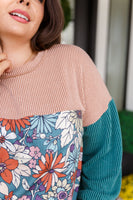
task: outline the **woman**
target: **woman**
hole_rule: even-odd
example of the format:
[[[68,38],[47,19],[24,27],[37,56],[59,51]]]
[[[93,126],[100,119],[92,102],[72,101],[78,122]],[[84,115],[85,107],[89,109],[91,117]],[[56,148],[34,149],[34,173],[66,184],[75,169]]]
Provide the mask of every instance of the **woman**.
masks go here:
[[[43,199],[56,200],[99,200],[114,200],[118,197],[121,186],[122,139],[119,120],[117,110],[114,102],[98,72],[95,65],[85,51],[76,46],[60,44],[60,35],[63,28],[63,15],[59,0],[0,0],[0,6],[1,10],[0,15],[0,39],[1,43],[0,64],[0,171],[0,199],[39,200]]]

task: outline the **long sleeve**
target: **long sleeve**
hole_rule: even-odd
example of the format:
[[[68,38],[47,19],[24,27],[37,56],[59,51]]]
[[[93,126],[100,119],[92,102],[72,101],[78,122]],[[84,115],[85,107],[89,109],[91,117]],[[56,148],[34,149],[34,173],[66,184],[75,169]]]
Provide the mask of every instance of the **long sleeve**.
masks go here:
[[[84,94],[85,112],[83,116],[83,127],[84,131],[83,140],[83,160],[82,165],[81,180],[78,195],[78,200],[115,200],[118,196],[120,192],[122,175],[122,169],[121,165],[122,161],[122,141],[120,124],[117,109],[115,103],[113,99],[110,95],[101,77],[97,70],[95,65],[92,61],[89,56],[84,53],[84,58],[82,63],[81,61],[82,78],[83,90]]]
[[[78,195],[78,200],[115,200],[118,196],[120,191],[121,185],[121,159],[122,155],[121,134],[118,116],[114,101],[113,99],[109,102],[109,106],[107,110],[96,123],[86,127],[84,127],[83,146],[83,162],[82,167],[81,182]]]

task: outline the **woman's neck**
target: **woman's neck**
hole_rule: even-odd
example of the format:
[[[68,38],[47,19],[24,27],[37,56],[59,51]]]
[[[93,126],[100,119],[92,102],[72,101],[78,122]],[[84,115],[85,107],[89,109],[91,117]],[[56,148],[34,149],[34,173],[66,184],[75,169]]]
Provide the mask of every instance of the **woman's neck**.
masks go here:
[[[37,52],[33,52],[29,45],[28,46],[27,44],[22,46],[18,45],[20,46],[16,45],[17,46],[13,45],[15,46],[7,45],[1,45],[0,52],[1,53],[6,53],[8,60],[10,60],[12,64],[12,67],[15,68],[21,66],[26,63],[34,59],[37,54]]]
[[[2,40],[0,40],[0,53],[6,53],[8,60],[10,60],[12,64],[12,67],[15,68],[21,66],[26,63],[34,59],[37,54],[37,52],[33,52],[30,46],[30,41],[26,42],[27,41],[14,40],[6,37]]]

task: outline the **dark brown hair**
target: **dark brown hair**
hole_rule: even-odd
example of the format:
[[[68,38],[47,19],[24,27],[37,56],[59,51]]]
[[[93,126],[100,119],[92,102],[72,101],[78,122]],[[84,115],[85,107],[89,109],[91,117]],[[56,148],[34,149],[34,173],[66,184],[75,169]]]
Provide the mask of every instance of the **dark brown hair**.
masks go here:
[[[63,30],[64,24],[64,17],[63,10],[61,6],[60,0],[45,0],[44,9],[44,17],[37,32],[33,37],[31,40],[31,48],[33,52],[36,52],[41,51],[47,49],[51,47],[55,44],[57,44],[61,43],[61,31]]]

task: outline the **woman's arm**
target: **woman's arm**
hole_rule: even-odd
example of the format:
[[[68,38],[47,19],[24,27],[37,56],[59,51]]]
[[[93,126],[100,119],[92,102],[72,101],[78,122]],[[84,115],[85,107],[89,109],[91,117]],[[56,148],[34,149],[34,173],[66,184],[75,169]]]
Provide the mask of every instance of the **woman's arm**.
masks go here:
[[[122,172],[122,138],[120,124],[118,114],[115,103],[104,83],[95,65],[89,56],[83,50],[79,49],[78,56],[81,73],[82,96],[84,101],[85,112],[83,114],[83,126],[84,130],[83,143],[83,160],[82,167],[81,180],[78,195],[78,200],[114,200],[118,197],[120,190],[121,186]]]
[[[121,132],[118,115],[114,101],[115,100],[111,100],[108,107],[107,111],[103,114],[99,120],[90,126],[84,127],[83,146],[83,161],[82,168],[81,181],[78,196],[78,200],[115,200],[118,196],[120,192],[121,184],[122,171],[121,167],[122,157],[122,145]]]

